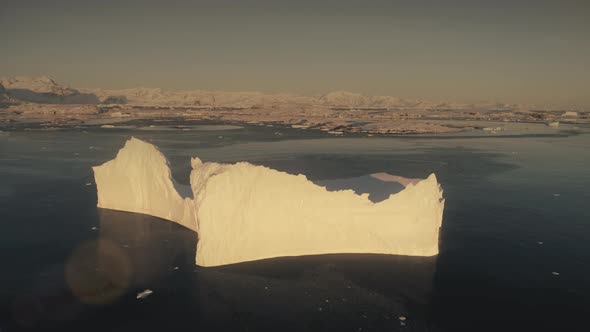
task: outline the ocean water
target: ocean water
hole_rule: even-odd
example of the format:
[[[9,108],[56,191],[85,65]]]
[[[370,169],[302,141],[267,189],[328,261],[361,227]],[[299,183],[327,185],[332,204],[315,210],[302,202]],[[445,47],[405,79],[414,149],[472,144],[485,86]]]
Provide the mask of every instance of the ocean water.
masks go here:
[[[24,130],[25,125],[0,132],[0,256],[3,263],[0,275],[0,330],[153,330],[190,329],[205,331],[479,331],[590,330],[590,213],[587,206],[590,196],[590,136],[587,130],[518,130],[506,135],[491,135],[481,132],[446,136],[375,137],[355,136],[333,137],[322,133],[276,127],[250,126],[219,126],[203,124],[171,130],[169,123],[134,122],[133,126],[106,129],[93,126],[55,130]],[[372,173],[386,172],[407,177],[424,177],[434,172],[443,186],[446,202],[438,256],[431,258],[351,254],[281,258],[203,269],[194,265],[196,238],[191,231],[157,218],[96,208],[96,191],[90,167],[111,159],[131,135],[152,142],[168,156],[176,181],[187,184],[191,157],[223,162],[248,161],[296,174],[301,173],[316,182],[337,183],[339,179],[362,177]],[[154,293],[140,300],[137,294],[149,288]]]

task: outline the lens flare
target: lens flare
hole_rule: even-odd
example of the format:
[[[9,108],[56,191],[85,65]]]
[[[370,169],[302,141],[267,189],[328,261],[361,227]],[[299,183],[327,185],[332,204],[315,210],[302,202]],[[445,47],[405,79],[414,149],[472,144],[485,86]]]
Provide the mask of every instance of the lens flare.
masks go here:
[[[84,303],[91,304],[105,304],[112,303],[124,293],[128,287],[130,283],[132,275],[132,267],[128,256],[117,244],[107,239],[89,241],[84,243],[74,250],[69,259],[65,268],[65,273],[67,284],[77,299]]]

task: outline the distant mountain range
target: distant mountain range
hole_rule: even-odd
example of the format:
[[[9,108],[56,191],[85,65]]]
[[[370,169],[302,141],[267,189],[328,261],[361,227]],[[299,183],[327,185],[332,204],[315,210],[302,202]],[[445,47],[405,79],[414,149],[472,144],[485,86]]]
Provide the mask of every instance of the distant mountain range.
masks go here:
[[[82,93],[78,90],[60,85],[50,78],[44,76],[36,78],[20,77],[10,77],[0,80],[0,83],[5,91],[4,94],[13,99],[27,102],[49,104],[97,104],[101,102],[95,95],[87,93]]]
[[[8,77],[0,80],[0,103],[15,103],[22,102],[48,104],[128,104],[136,106],[181,107],[192,107],[215,108],[219,107],[258,108],[314,107],[344,109],[381,109],[404,110],[468,109],[479,110],[495,110],[499,109],[514,110],[529,109],[531,106],[499,103],[483,103],[473,104],[442,102],[436,102],[414,99],[406,99],[388,96],[368,96],[356,93],[341,91],[332,92],[317,96],[305,96],[289,94],[266,94],[258,92],[227,92],[194,90],[196,91],[169,91],[157,88],[139,88],[115,90],[99,89],[77,89],[59,84],[49,77]]]

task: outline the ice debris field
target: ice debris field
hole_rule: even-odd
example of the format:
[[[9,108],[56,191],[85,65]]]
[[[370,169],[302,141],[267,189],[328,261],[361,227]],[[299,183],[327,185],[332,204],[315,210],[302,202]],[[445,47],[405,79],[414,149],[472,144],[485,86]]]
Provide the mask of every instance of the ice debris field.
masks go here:
[[[93,168],[98,194],[97,207],[152,215],[175,222],[197,232],[196,264],[202,266],[216,266],[276,257],[342,253],[367,253],[418,256],[432,256],[438,254],[438,242],[444,206],[441,188],[434,174],[423,180],[412,180],[383,173],[375,174],[372,178],[394,186],[402,186],[402,190],[378,202],[371,201],[368,193],[357,194],[352,190],[329,191],[326,187],[311,182],[303,175],[294,175],[244,162],[229,164],[203,162],[197,157],[191,159],[190,188],[177,184],[172,177],[167,159],[155,146],[131,137],[113,160]]]

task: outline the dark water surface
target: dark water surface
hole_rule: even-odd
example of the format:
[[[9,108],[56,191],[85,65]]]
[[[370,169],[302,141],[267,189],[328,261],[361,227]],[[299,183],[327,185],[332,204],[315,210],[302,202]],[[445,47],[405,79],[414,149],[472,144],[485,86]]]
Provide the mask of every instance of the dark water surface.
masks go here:
[[[587,133],[498,137],[397,138],[354,137],[331,138],[319,133],[264,127],[225,128],[221,127],[196,128],[187,131],[153,129],[148,130],[87,128],[62,131],[10,131],[0,135],[0,257],[3,262],[0,278],[0,331],[27,330],[164,330],[187,329],[205,331],[489,331],[590,330],[590,213],[587,206],[590,198],[590,137]],[[249,161],[292,173],[303,173],[314,181],[328,181],[383,172],[409,177],[425,177],[434,171],[444,188],[445,204],[440,256],[428,258],[372,255],[329,255],[272,259],[213,268],[201,268],[194,265],[196,235],[175,224],[151,217],[96,208],[96,191],[90,167],[112,159],[130,135],[155,143],[169,158],[176,180],[188,184],[189,156],[197,156],[206,161]],[[136,299],[136,295],[147,288],[154,293],[145,299]],[[402,326],[399,315],[407,318]]]

